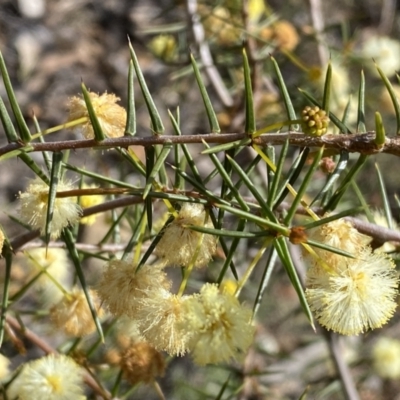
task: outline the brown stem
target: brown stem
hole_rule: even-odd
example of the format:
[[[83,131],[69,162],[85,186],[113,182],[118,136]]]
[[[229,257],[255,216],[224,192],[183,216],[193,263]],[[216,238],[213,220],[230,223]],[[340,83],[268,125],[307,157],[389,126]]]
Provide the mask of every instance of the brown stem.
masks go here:
[[[372,237],[376,241],[382,243],[387,241],[391,241],[400,243],[400,233],[399,231],[383,227],[352,217],[346,217],[358,231]],[[135,204],[140,204],[144,202],[141,196],[128,196],[116,199],[91,207],[84,209],[81,216],[84,217],[112,210],[117,208],[129,206]],[[18,236],[11,241],[11,247],[14,252],[16,252],[22,248],[25,244],[37,238],[40,234],[40,230],[34,230]],[[189,196],[195,198],[202,198],[202,195],[196,192],[190,191],[184,191],[177,193],[185,196]],[[250,204],[257,204],[256,200],[252,198],[245,198],[245,201]],[[278,209],[280,210],[289,208],[289,204],[283,202]],[[298,214],[305,214],[305,211],[303,207],[299,207],[297,211]],[[64,192],[59,192],[68,197],[75,194],[71,194],[71,190]],[[168,193],[177,194],[175,189],[171,190],[166,189],[163,193]],[[319,215],[321,214],[319,207],[312,210]],[[149,197],[158,194],[149,192]],[[153,198],[155,201],[156,197]],[[93,190],[97,189],[89,189]]]
[[[197,0],[186,0],[187,12],[189,17],[194,39],[198,47],[201,60],[206,73],[210,81],[224,106],[230,108],[233,104],[233,100],[220,75],[214,63],[209,46],[206,39],[203,25],[201,24],[200,17],[197,11]]]
[[[335,333],[326,330],[322,328],[323,333],[328,344],[330,350],[331,356],[335,364],[342,386],[344,394],[346,400],[359,400],[360,398],[357,390],[350,370],[343,357],[343,353],[341,350],[339,343],[339,335]]]
[[[328,134],[320,137],[308,136],[303,133],[295,132],[289,132],[285,133],[275,133],[265,134],[253,139],[253,143],[261,146],[272,145],[282,145],[288,140],[291,145],[301,147],[324,147],[336,153],[343,149],[351,153],[356,152],[362,154],[371,154],[386,153],[400,156],[400,136],[386,138],[386,140],[382,147],[378,147],[375,143],[375,132],[368,132],[360,134]],[[86,140],[74,140],[53,142],[37,143],[30,143],[26,145],[26,152],[51,151],[60,151],[68,149],[74,150],[87,148],[104,149],[108,149],[117,147],[124,148],[131,146],[150,146],[168,143],[179,144],[202,143],[203,140],[208,143],[225,144],[248,138],[248,135],[244,133],[226,133],[222,134],[207,134],[174,136],[162,135],[156,135],[144,138],[138,137],[132,137],[110,138],[98,143],[94,139]],[[16,150],[24,148],[24,143],[14,142],[0,148],[0,156]]]

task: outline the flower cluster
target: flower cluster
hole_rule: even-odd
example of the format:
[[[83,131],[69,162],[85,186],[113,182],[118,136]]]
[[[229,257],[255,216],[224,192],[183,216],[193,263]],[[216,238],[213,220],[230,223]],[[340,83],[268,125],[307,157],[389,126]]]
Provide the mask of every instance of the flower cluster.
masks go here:
[[[105,305],[113,315],[127,315],[133,319],[140,305],[139,299],[147,294],[146,292],[159,290],[162,288],[169,289],[171,284],[167,279],[165,274],[159,266],[145,265],[137,271],[135,266],[131,263],[121,260],[111,260],[105,267],[102,278],[97,286],[97,292]]]
[[[221,293],[216,284],[205,284],[198,295],[194,295],[187,299],[183,304],[184,310],[182,322],[182,326],[191,333],[188,345],[190,349],[192,349],[195,362],[200,365],[204,365],[210,363],[216,363],[236,358],[242,352],[248,349],[252,341],[254,333],[254,328],[250,325],[252,311],[242,306],[235,297],[227,293]]]
[[[251,344],[255,328],[251,325],[251,310],[243,307],[233,295],[226,292],[221,292],[215,284],[205,284],[199,294],[188,296],[181,296],[173,295],[154,278],[155,270],[161,277],[164,272],[151,266],[146,266],[141,269],[131,278],[125,278],[125,284],[121,286],[121,277],[128,268],[128,263],[114,261],[112,269],[108,266],[98,287],[98,294],[110,311],[116,315],[125,315],[135,320],[140,336],[158,351],[165,351],[171,355],[183,355],[187,352],[192,353],[195,361],[200,365],[222,362],[235,358],[242,352],[246,351]],[[161,278],[165,287],[166,278]],[[116,307],[117,303],[123,306]],[[119,272],[117,265],[121,268]]]
[[[56,328],[63,331],[68,335],[77,337],[81,337],[89,334],[95,331],[96,327],[84,292],[80,289],[74,288],[71,293],[66,293],[61,301],[52,307],[50,311],[50,317],[52,322]],[[95,306],[98,316],[102,316],[102,311],[100,307],[99,300],[96,293],[90,290],[90,295]]]
[[[76,364],[74,360],[64,355],[59,355],[51,354],[47,356],[24,364],[20,373],[11,384],[7,391],[7,395],[10,400],[57,400],[84,399],[83,392],[83,371],[80,366]]]
[[[121,99],[113,94],[105,93],[101,95],[91,92],[89,94],[93,108],[104,134],[108,137],[114,138],[123,136],[125,131],[126,119],[126,110],[117,104],[116,103]],[[94,139],[94,131],[89,118],[89,114],[84,99],[81,97],[75,96],[70,98],[68,102],[69,116],[69,121],[73,121],[85,117],[87,120],[80,125],[83,136],[87,139]]]
[[[284,20],[280,20],[269,26],[262,28],[260,32],[260,38],[267,41],[271,41],[275,46],[281,50],[288,51],[292,51],[296,48],[299,43],[300,39],[298,34],[294,26],[288,21]]]
[[[121,355],[119,361],[119,365],[127,381],[134,385],[140,382],[145,383],[149,383],[155,379],[155,377],[164,375],[165,367],[165,361],[162,355],[153,347],[149,343],[141,341],[141,342],[132,343]]]
[[[194,203],[184,203],[181,208],[177,217],[165,230],[161,239],[157,245],[155,250],[155,254],[162,258],[167,265],[174,266],[187,266],[192,262],[192,258],[196,255],[194,266],[199,267],[207,265],[210,261],[216,249],[216,238],[212,235],[200,233],[189,228],[192,225],[209,228],[213,227],[211,222],[207,218],[203,205]]]
[[[397,55],[400,51],[400,42],[389,37],[375,34],[371,34],[368,32],[365,36],[366,36],[362,42],[360,50],[360,56],[366,60],[366,65],[370,68],[371,72],[377,74],[377,71],[374,65],[369,61],[373,60],[380,68],[386,76],[391,77],[395,75],[396,71],[400,69],[400,61]]]
[[[377,341],[373,346],[372,353],[374,368],[378,375],[383,378],[396,379],[400,378],[400,341],[398,340],[385,337],[380,337]]]
[[[133,384],[142,383],[150,383],[158,376],[163,376],[165,371],[166,365],[163,355],[152,346],[144,340],[140,333],[136,322],[123,315],[118,321],[116,325],[116,346],[108,350],[105,356],[106,361],[111,364],[116,365],[120,367],[126,380]]]
[[[188,265],[197,252],[196,266],[207,264],[215,250],[216,240],[212,235],[205,235],[189,229],[188,225],[208,226],[203,206],[196,204],[187,204],[182,207],[177,218],[165,230],[163,237],[157,246],[156,252],[161,258],[159,265],[144,265],[139,270],[130,262],[119,260],[112,260],[106,266],[102,277],[97,287],[97,292],[105,307],[115,315],[128,317],[135,321],[135,334],[158,351],[164,351],[171,355],[181,356],[188,352],[192,354],[196,363],[200,365],[229,361],[247,350],[253,340],[254,328],[251,324],[251,311],[240,304],[234,295],[234,291],[220,290],[216,284],[205,284],[199,293],[189,296],[175,295],[170,292],[171,283],[164,272],[165,265]]]
[[[336,220],[312,231],[310,235],[312,239],[351,254],[353,258],[343,256],[329,251],[316,248],[314,257],[311,258],[311,266],[307,272],[306,295],[308,302],[318,321],[326,328],[345,335],[356,335],[370,329],[379,328],[389,320],[393,315],[397,305],[395,301],[399,279],[392,259],[381,253],[375,253],[365,244],[368,239],[362,235],[348,222],[344,220]]]
[[[46,223],[48,203],[49,188],[47,184],[43,182],[40,178],[35,178],[29,185],[26,192],[19,193],[21,207],[20,212],[21,219],[35,229],[40,229],[42,235],[45,234]],[[50,236],[52,240],[57,239],[60,235],[62,230],[69,225],[77,222],[80,217],[81,208],[76,202],[74,198],[68,197],[56,198],[50,226]],[[60,181],[57,188],[59,192],[72,190],[72,183]]]
[[[325,111],[316,106],[314,107],[307,106],[303,109],[301,118],[302,120],[302,125],[304,133],[308,135],[315,136],[321,136],[326,134],[329,122],[329,118]]]
[[[11,362],[10,361],[9,359],[1,354],[0,355],[0,382],[9,377],[10,371],[9,367]]]

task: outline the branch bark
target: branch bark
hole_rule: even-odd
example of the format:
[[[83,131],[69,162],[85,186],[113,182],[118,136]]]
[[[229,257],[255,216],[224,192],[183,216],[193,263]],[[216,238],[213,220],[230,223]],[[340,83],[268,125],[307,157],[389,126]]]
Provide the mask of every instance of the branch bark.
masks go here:
[[[149,137],[126,137],[106,139],[101,142],[97,142],[93,139],[87,140],[75,140],[25,144],[21,142],[16,142],[8,144],[0,148],[0,156],[19,150],[29,153],[43,151],[60,151],[69,149],[73,150],[90,148],[102,150],[119,147],[124,148],[131,146],[150,146],[167,143],[180,144],[202,143],[203,140],[208,143],[225,144],[251,138],[246,133],[225,133],[223,134],[205,134],[176,136],[168,135],[156,135]],[[388,137],[382,146],[375,145],[375,133],[374,131],[357,134],[328,134],[320,137],[308,136],[301,132],[273,133],[263,134],[256,138],[252,139],[252,143],[263,146],[268,145],[283,145],[288,138],[291,145],[301,147],[324,147],[331,150],[334,153],[344,150],[350,153],[371,154],[385,153],[400,156],[400,136]]]

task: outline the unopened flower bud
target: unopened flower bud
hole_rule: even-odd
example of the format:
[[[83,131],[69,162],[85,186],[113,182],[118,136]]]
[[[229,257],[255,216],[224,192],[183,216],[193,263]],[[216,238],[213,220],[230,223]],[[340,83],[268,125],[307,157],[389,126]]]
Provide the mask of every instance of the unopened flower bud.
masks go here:
[[[50,317],[55,327],[64,331],[67,335],[81,337],[90,334],[95,331],[96,327],[84,292],[82,290],[75,288],[71,293],[67,293],[59,303],[53,306],[50,312]],[[100,317],[102,313],[99,299],[94,291],[89,291],[97,312]]]
[[[316,106],[314,107],[307,106],[303,109],[301,118],[302,120],[302,127],[305,134],[313,136],[321,136],[326,134],[329,121],[329,117],[327,116],[325,111]]]
[[[150,383],[158,376],[163,376],[165,369],[165,362],[161,353],[159,352],[146,342],[139,342],[134,344],[121,355],[120,365],[126,379],[132,384],[136,384],[140,382],[145,383]]]

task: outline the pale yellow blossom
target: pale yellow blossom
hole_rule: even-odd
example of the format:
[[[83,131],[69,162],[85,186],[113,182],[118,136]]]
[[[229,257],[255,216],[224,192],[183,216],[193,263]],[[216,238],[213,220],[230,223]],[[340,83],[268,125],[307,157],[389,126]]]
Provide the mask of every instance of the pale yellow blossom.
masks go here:
[[[0,354],[0,382],[7,378],[9,376],[10,372],[10,360],[6,357],[4,355]]]
[[[155,250],[155,254],[161,257],[167,265],[182,266],[188,266],[192,259],[201,240],[200,248],[194,264],[197,268],[208,264],[216,250],[216,239],[213,235],[200,233],[185,226],[193,225],[202,227],[213,228],[211,221],[205,221],[206,215],[203,205],[195,203],[184,203],[182,206],[177,218],[170,224],[166,228],[161,239],[157,245]]]
[[[378,75],[378,73],[374,64],[375,63],[379,66],[383,73],[388,77],[394,76],[396,72],[400,69],[400,60],[398,56],[400,52],[400,42],[387,36],[383,36],[373,33],[369,33],[361,45],[360,55],[365,59],[367,68],[370,68],[371,72]]]
[[[184,311],[183,306],[187,297],[180,297],[172,294],[168,291],[164,289],[159,290],[153,290],[139,300],[140,306],[137,310],[135,318],[138,323],[141,334],[145,339],[149,343],[158,350],[165,351],[171,355],[183,355],[187,350],[187,343],[189,336],[188,331],[181,329],[180,324],[182,320]]]
[[[48,356],[24,364],[20,373],[11,384],[7,391],[8,398],[11,400],[80,400],[87,398],[83,395],[83,370],[72,358],[62,355],[49,354]]]
[[[52,307],[50,311],[50,318],[56,329],[64,331],[67,335],[81,337],[93,333],[96,329],[96,328],[84,291],[75,287],[71,293],[66,293],[61,301]],[[97,315],[100,317],[102,313],[97,295],[94,291],[89,291],[93,303],[96,309]]]
[[[89,91],[89,94],[93,108],[104,134],[108,137],[114,138],[123,136],[124,134],[126,122],[126,110],[116,103],[121,99],[113,94],[105,93],[101,95]],[[87,139],[94,139],[94,133],[92,125],[90,121],[85,101],[82,97],[75,96],[68,99],[69,116],[68,121],[73,121],[85,117],[89,119],[81,125],[80,124],[83,136]]]
[[[384,254],[372,253],[367,247],[365,250],[356,254],[356,259],[338,256],[332,259],[335,263],[330,265],[328,270],[316,263],[307,271],[306,294],[307,300],[318,321],[327,329],[346,335],[356,335],[370,329],[381,328],[393,315],[397,305],[395,299],[397,295],[397,288],[399,280],[393,261]]]
[[[20,205],[20,215],[22,220],[30,225],[35,229],[40,229],[41,235],[45,235],[45,230],[47,214],[49,186],[39,178],[35,178],[29,185],[26,191],[19,193]],[[62,230],[68,226],[77,222],[80,217],[81,208],[76,202],[76,197],[63,197],[55,199],[54,208],[51,221],[50,230],[50,236],[52,240],[57,239],[60,235]],[[74,189],[71,183],[62,181],[58,183],[57,190],[59,192],[68,191]]]
[[[97,287],[97,292],[105,307],[107,307],[112,314],[117,315],[125,315],[134,318],[140,304],[138,300],[142,297],[147,296],[147,293],[158,290],[161,288],[169,289],[171,282],[167,280],[165,272],[159,266],[153,265],[143,265],[138,272],[135,266],[130,262],[119,260],[111,260],[105,267],[102,277]]]
[[[191,296],[183,303],[185,311],[182,326],[190,333],[189,344],[189,348],[195,362],[199,365],[224,362],[235,359],[248,350],[253,340],[254,332],[254,327],[251,323],[251,318],[252,314],[251,310],[241,305],[235,297],[227,293],[221,293],[216,284],[205,284],[201,289],[200,294]]]
[[[374,345],[372,351],[373,360],[374,368],[378,375],[383,378],[396,379],[400,378],[400,341],[398,340],[385,337],[380,337]]]

